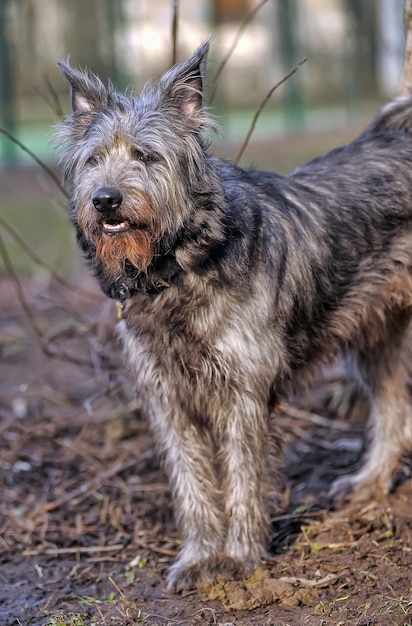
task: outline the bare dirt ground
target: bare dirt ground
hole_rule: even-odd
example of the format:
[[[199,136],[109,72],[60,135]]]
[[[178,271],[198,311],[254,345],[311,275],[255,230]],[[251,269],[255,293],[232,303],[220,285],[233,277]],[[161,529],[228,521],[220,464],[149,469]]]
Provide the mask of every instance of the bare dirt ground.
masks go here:
[[[357,503],[333,510],[326,494],[334,477],[357,468],[365,447],[364,426],[368,407],[359,399],[355,402],[339,365],[324,374],[315,389],[301,398],[290,399],[280,407],[276,422],[286,441],[280,469],[281,496],[275,507],[269,540],[270,556],[250,579],[239,583],[222,579],[195,592],[177,595],[166,592],[165,574],[179,548],[179,534],[175,525],[167,481],[160,467],[152,438],[121,364],[119,350],[113,332],[116,314],[114,304],[106,301],[91,281],[82,275],[68,286],[60,284],[52,274],[40,281],[24,281],[8,271],[0,281],[0,626],[166,625],[203,624],[297,626],[407,626],[412,624],[412,570],[411,457],[405,457],[399,467],[396,488],[385,500]]]
[[[354,504],[338,511],[330,510],[326,495],[329,483],[339,474],[356,467],[362,452],[365,406],[358,401],[354,406],[343,395],[344,378],[339,368],[332,370],[310,395],[282,406],[276,422],[285,435],[283,495],[272,522],[271,545],[272,555],[252,578],[244,582],[218,580],[217,584],[186,595],[172,595],[165,589],[165,573],[179,547],[179,535],[175,527],[166,478],[159,466],[151,435],[120,366],[112,331],[115,313],[89,283],[72,291],[52,283],[36,292],[30,283],[24,286],[25,302],[33,316],[29,324],[10,280],[0,282],[2,362],[0,388],[1,467],[0,538],[0,622],[2,626],[60,624],[204,624],[347,625],[404,625],[412,623],[411,567],[412,563],[411,460],[406,457],[400,465],[397,490],[384,501]],[[43,334],[41,350],[33,329],[34,323]]]

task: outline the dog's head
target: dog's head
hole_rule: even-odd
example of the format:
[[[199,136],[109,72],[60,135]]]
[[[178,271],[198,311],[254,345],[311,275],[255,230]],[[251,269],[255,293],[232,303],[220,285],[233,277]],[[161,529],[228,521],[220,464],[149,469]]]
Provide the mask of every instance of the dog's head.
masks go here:
[[[107,88],[97,76],[73,68],[65,61],[58,64],[70,84],[73,113],[59,126],[57,144],[62,149],[61,156],[66,182],[70,189],[72,219],[77,229],[80,242],[87,255],[107,281],[113,281],[122,276],[135,276],[148,269],[155,256],[172,247],[180,231],[188,222],[193,211],[194,195],[205,192],[205,159],[203,142],[201,137],[203,129],[214,125],[203,104],[203,85],[206,60],[209,46],[208,42],[201,46],[189,60],[170,69],[157,82],[146,85],[138,97],[130,93],[119,93],[111,83]]]

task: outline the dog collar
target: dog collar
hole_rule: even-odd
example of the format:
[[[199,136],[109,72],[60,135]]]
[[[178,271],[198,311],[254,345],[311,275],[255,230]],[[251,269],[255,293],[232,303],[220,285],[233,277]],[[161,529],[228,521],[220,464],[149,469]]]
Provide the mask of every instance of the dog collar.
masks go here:
[[[178,274],[180,272],[177,272],[171,276],[167,280],[160,278],[146,284],[142,284],[139,288],[137,286],[130,288],[123,282],[121,282],[117,290],[116,306],[117,312],[117,320],[122,320],[126,301],[139,293],[150,295],[156,295],[173,285],[173,280]]]
[[[120,301],[118,300],[114,303],[116,304],[117,316],[117,320],[119,321],[123,318],[124,304]]]

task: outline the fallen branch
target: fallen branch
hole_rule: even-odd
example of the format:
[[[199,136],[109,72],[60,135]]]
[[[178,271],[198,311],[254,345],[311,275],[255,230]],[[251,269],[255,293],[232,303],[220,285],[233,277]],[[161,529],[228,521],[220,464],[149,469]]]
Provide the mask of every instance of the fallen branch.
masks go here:
[[[281,403],[277,406],[279,411],[290,417],[310,422],[313,424],[331,429],[338,430],[342,432],[348,432],[353,429],[353,425],[344,422],[336,419],[328,419],[322,416],[293,406],[285,403]]]
[[[22,555],[25,556],[52,555],[55,556],[63,554],[89,553],[94,553],[115,551],[119,551],[124,549],[124,544],[115,544],[110,546],[81,546],[69,548],[58,548],[42,550],[43,549],[36,550],[28,549],[23,551]]]
[[[142,455],[137,458],[134,457],[124,462],[115,465],[104,472],[103,472],[96,478],[89,483],[82,484],[68,493],[53,502],[46,503],[44,506],[44,510],[48,512],[52,511],[69,502],[76,500],[77,503],[95,491],[101,486],[103,482],[127,469],[131,468],[143,459],[148,458],[152,456],[152,450],[146,455]]]
[[[314,588],[319,587],[326,586],[332,582],[339,578],[339,576],[331,573],[318,580],[312,580],[304,578],[296,577],[281,577],[277,580],[290,584],[298,584],[309,587]]]

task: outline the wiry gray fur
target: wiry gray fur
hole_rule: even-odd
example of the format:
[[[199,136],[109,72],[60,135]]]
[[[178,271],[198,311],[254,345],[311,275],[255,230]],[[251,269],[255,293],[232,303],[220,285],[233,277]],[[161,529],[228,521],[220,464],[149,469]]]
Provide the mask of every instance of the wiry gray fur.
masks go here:
[[[242,169],[209,154],[202,131],[214,124],[203,104],[203,77],[208,45],[204,45],[185,63],[169,70],[158,82],[146,86],[139,96],[118,94],[111,85],[107,90],[97,78],[61,64],[72,90],[73,113],[61,126],[58,140],[63,146],[62,163],[71,196],[71,216],[81,248],[106,294],[121,301],[124,311],[120,326],[129,369],[155,433],[170,480],[183,540],[181,552],[169,575],[169,585],[181,590],[219,572],[242,575],[258,564],[263,554],[268,521],[264,500],[264,484],[271,431],[268,408],[283,395],[308,383],[316,366],[329,362],[343,350],[371,400],[372,441],[364,468],[332,486],[334,496],[353,490],[362,496],[389,491],[399,455],[412,445],[412,418],[403,383],[403,366],[398,354],[410,319],[412,286],[412,170],[412,98],[391,103],[357,140],[301,167],[289,176]]]

